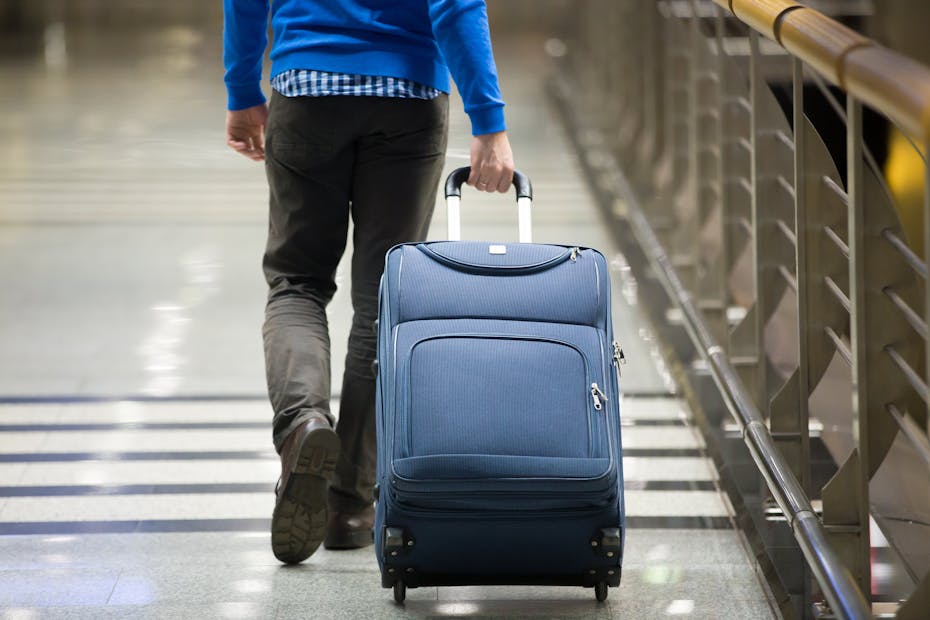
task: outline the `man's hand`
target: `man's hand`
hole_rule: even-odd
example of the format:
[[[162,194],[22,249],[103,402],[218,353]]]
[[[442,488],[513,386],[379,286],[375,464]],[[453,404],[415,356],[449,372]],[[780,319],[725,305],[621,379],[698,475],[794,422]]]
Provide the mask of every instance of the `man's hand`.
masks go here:
[[[227,145],[243,155],[255,161],[264,161],[264,129],[268,114],[267,104],[263,104],[236,111],[227,111],[226,122],[226,129]]]
[[[512,184],[514,168],[513,156],[506,132],[499,132],[474,136],[471,145],[471,172],[467,182],[481,191],[492,192],[507,192]]]

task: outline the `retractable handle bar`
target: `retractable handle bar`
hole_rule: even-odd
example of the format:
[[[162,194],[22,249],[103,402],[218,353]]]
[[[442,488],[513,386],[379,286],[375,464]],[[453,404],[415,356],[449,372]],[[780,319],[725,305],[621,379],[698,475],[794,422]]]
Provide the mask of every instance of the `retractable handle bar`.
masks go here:
[[[461,240],[461,215],[460,211],[461,197],[461,187],[467,180],[471,171],[470,167],[462,167],[452,171],[447,178],[445,185],[445,194],[447,206],[448,224],[448,239],[455,241]],[[522,244],[532,242],[532,224],[531,220],[532,186],[529,177],[515,169],[513,179],[513,183],[516,192],[518,212],[519,240]]]

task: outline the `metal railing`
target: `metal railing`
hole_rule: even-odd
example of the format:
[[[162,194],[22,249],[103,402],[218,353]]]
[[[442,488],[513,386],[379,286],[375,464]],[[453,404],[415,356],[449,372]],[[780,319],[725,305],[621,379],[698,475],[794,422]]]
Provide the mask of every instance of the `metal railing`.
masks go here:
[[[927,283],[930,261],[913,250],[906,234],[919,235],[930,251],[930,183],[924,183],[923,231],[904,231],[880,164],[863,139],[863,103],[910,138],[928,179],[925,155],[930,147],[930,70],[793,0],[589,0],[576,6],[571,51],[563,77],[563,106],[582,130],[582,156],[599,184],[610,186],[623,205],[610,211],[629,225],[666,292],[682,312],[688,334],[705,361],[775,501],[783,513],[833,615],[844,618],[873,617],[870,524],[873,517],[899,555],[914,586],[909,598],[896,608],[896,618],[930,618],[930,553],[911,544],[930,528],[919,499],[930,498],[930,443],[928,439],[930,287]],[[839,469],[823,488],[812,488],[810,427],[818,420]],[[813,93],[837,113],[845,127],[839,140],[815,124],[805,103]],[[902,503],[902,474],[919,498]],[[808,592],[801,615],[810,615],[815,596]]]

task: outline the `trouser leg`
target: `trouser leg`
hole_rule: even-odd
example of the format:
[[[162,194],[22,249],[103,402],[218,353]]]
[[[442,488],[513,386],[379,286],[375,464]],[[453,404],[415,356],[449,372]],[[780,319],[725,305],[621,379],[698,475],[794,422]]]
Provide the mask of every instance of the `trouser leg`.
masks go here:
[[[359,142],[352,188],[353,245],[351,294],[354,313],[348,344],[337,431],[342,445],[342,451],[330,489],[330,506],[335,511],[354,512],[371,505],[376,466],[375,381],[372,365],[376,354],[376,335],[374,325],[378,312],[378,291],[386,251],[396,244],[426,239],[444,161],[447,134],[448,98],[444,95],[432,101],[380,99],[373,126]]]
[[[354,152],[352,136],[355,130],[336,98],[286,98],[275,93],[272,97],[266,135],[266,170],[270,190],[269,231],[263,266],[269,289],[263,335],[269,398],[274,412],[273,439],[278,452],[291,430],[315,413],[325,415],[332,421],[330,410],[330,343],[325,309],[336,289],[335,272],[346,245]]]

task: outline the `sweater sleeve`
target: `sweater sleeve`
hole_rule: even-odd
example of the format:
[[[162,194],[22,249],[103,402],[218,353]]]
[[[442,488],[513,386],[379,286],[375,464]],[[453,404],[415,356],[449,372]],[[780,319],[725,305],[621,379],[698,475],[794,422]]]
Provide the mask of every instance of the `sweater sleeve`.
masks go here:
[[[471,120],[473,136],[505,130],[504,105],[499,86],[497,71],[492,50],[486,5],[484,0],[429,0],[429,10],[434,35],[464,102],[465,110]]]
[[[269,0],[224,0],[224,48],[225,84],[227,89],[229,110],[240,110],[264,103],[266,100],[261,88],[262,68],[264,53],[268,40],[267,30],[268,24]]]

